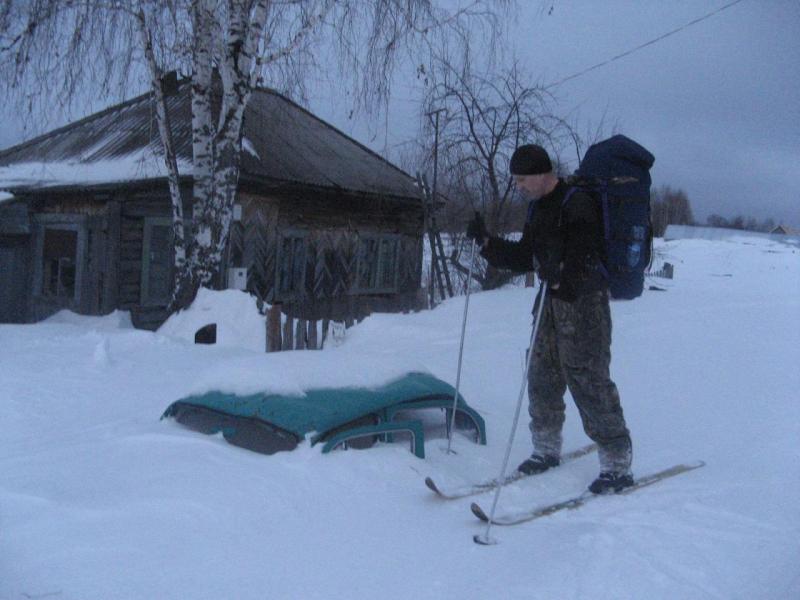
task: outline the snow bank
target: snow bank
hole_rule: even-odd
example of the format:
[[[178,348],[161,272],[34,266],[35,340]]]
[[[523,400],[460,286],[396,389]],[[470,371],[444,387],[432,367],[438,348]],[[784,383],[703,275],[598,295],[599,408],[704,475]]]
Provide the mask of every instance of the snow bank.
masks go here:
[[[183,340],[192,343],[198,329],[212,323],[217,323],[217,346],[248,350],[258,353],[252,356],[226,354],[226,360],[209,366],[194,376],[188,391],[194,395],[214,390],[237,394],[272,393],[301,396],[305,390],[332,387],[379,387],[412,371],[428,372],[427,366],[412,355],[400,354],[390,361],[380,354],[360,349],[357,344],[346,343],[337,349],[331,343],[327,351],[295,351],[266,354],[266,318],[258,312],[255,296],[236,290],[212,291],[201,287],[195,300],[190,307],[171,316],[158,330],[159,335]],[[392,338],[397,316],[388,317],[392,325],[365,335],[384,341]],[[348,338],[358,335],[367,322],[348,330]]]
[[[266,348],[266,329],[265,318],[258,310],[256,297],[240,290],[227,290],[217,291],[201,288],[191,306],[170,316],[166,322],[157,330],[159,334],[178,338],[194,343],[196,331],[209,324],[216,323],[217,327],[216,344],[222,346],[242,348],[259,352],[264,352]]]
[[[91,316],[81,315],[65,309],[58,312],[43,321],[44,323],[49,324],[71,325],[82,329],[94,331],[108,331],[129,329],[133,329],[130,313],[127,311],[116,310],[109,314],[104,316]]]
[[[471,296],[461,391],[486,420],[488,445],[480,447],[460,434],[454,439],[455,455],[445,454],[443,415],[436,410],[419,416],[426,422],[425,460],[414,458],[405,443],[382,444],[365,451],[338,451],[323,455],[318,446],[263,457],[158,418],[169,403],[205,386],[255,387],[262,384],[294,389],[377,381],[419,366],[454,384],[465,298],[448,299],[434,310],[406,315],[373,315],[349,331],[344,344],[321,351],[267,353],[234,347],[196,345],[163,334],[125,329],[94,333],[71,324],[2,325],[0,338],[0,598],[55,597],[65,600],[125,599],[402,598],[475,598],[588,600],[606,598],[664,600],[706,598],[781,600],[800,597],[797,558],[800,554],[800,369],[800,250],[784,244],[683,240],[657,244],[661,255],[676,267],[668,291],[646,291],[639,300],[613,303],[612,375],[619,387],[634,446],[634,475],[643,475],[677,463],[703,459],[706,467],[623,497],[600,498],[586,507],[513,528],[494,528],[497,546],[477,547],[471,537],[485,529],[469,513],[470,498],[451,502],[435,501],[421,481],[427,474],[446,485],[496,477],[505,454],[530,330],[534,289],[508,288]],[[504,489],[497,509],[503,513],[579,494],[599,471],[595,454]],[[574,405],[568,396],[563,446],[569,450],[587,443]],[[512,448],[512,466],[532,452],[526,417],[522,416]],[[245,297],[239,312],[253,315],[253,303]]]
[[[204,369],[193,378],[188,391],[194,395],[214,390],[237,394],[272,393],[301,396],[305,390],[329,387],[379,387],[411,371],[427,371],[426,366],[411,355],[400,355],[391,361],[348,344],[336,349],[331,345],[328,351],[287,351],[266,355],[266,329],[265,318],[257,309],[256,298],[245,292],[235,290],[213,291],[201,287],[195,300],[190,307],[171,316],[158,330],[158,334],[193,342],[197,330],[211,323],[217,323],[217,346],[248,350],[258,353],[252,356],[227,354],[225,360]],[[374,333],[382,340],[384,335],[391,339],[391,330]],[[354,336],[364,325],[349,329],[348,336]]]
[[[0,203],[1,203],[12,200],[14,198],[13,194],[10,193],[5,191],[0,190]]]

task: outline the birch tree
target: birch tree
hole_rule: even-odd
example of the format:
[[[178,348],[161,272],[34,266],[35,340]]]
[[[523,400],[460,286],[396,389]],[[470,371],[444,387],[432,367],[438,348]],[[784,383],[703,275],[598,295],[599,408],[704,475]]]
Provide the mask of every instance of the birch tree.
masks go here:
[[[171,309],[180,308],[192,301],[199,286],[210,285],[219,270],[230,227],[239,176],[244,113],[252,92],[263,84],[283,88],[302,85],[305,65],[314,65],[314,52],[323,49],[334,52],[341,75],[353,91],[354,110],[369,109],[389,98],[393,71],[406,59],[424,63],[434,40],[453,35],[466,45],[476,30],[490,49],[508,0],[475,0],[458,3],[456,9],[446,10],[431,0],[2,0],[0,11],[0,77],[4,77],[13,96],[35,115],[56,101],[64,110],[84,103],[87,85],[101,99],[124,95],[131,86],[145,79],[152,93],[173,210],[176,279]],[[180,173],[162,86],[166,73],[175,70],[191,75],[192,139],[192,172]],[[192,235],[185,234],[180,181],[182,176],[192,176]],[[221,87],[218,103],[215,94],[217,73]]]

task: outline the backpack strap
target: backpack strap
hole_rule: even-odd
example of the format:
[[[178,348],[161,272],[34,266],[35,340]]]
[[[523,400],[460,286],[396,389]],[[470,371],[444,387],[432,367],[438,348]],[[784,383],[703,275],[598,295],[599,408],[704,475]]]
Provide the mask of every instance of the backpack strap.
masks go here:
[[[611,228],[610,223],[610,215],[608,203],[608,182],[603,181],[597,185],[596,191],[599,192],[603,223],[604,235],[606,240],[610,239]],[[589,191],[579,186],[572,186],[566,193],[561,206],[562,210],[575,192],[580,191]],[[559,225],[563,224],[561,214],[559,217]]]
[[[611,232],[610,215],[608,195],[608,183],[604,181],[600,188],[600,196],[601,212],[603,223],[603,228],[604,238],[603,242],[604,252],[608,252],[607,248],[611,238]],[[599,269],[606,280],[610,280],[610,274],[603,260],[599,260],[598,263]]]
[[[604,182],[596,188],[599,193],[603,223],[604,241],[604,246],[610,239],[611,235],[610,216],[608,202],[608,182]],[[567,203],[575,192],[584,190],[579,186],[572,186],[566,193],[561,205],[561,211],[559,215],[559,228],[562,224],[563,210]],[[610,275],[602,259],[597,261],[597,266],[604,278],[609,279]]]
[[[604,237],[606,241],[610,241],[611,237],[610,212],[608,198],[608,185],[604,184],[601,188],[601,207],[604,231]]]
[[[571,186],[567,191],[561,204],[561,210],[559,214],[559,218],[558,225],[560,227],[562,226],[563,216],[563,210],[566,205],[574,193],[580,189],[576,186]]]
[[[535,200],[530,200],[527,212],[526,220],[526,224],[528,224],[532,223],[535,207]]]

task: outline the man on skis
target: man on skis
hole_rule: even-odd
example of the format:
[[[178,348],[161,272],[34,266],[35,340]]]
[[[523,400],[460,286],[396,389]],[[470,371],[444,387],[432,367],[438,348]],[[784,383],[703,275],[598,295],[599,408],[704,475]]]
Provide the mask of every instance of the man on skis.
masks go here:
[[[494,267],[521,272],[535,270],[548,285],[543,307],[528,378],[530,426],[534,453],[517,467],[524,475],[541,473],[559,464],[562,447],[562,429],[565,416],[564,393],[568,387],[580,413],[585,432],[598,445],[601,473],[588,487],[593,494],[617,492],[634,484],[631,472],[632,447],[617,388],[609,376],[611,327],[608,285],[602,267],[603,240],[600,208],[591,196],[576,190],[564,204],[569,186],[555,174],[548,153],[538,145],[522,145],[514,153],[509,167],[516,184],[531,200],[522,238],[515,242],[490,235],[479,214],[468,224],[467,235],[479,245],[483,257]]]

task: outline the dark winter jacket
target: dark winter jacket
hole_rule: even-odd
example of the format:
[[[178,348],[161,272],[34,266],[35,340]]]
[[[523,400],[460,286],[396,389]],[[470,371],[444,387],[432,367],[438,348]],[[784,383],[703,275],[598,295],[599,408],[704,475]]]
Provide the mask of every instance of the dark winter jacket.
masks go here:
[[[552,297],[572,302],[580,296],[607,288],[607,281],[602,273],[601,262],[603,247],[601,213],[598,205],[591,197],[581,192],[575,192],[562,209],[562,205],[568,186],[560,179],[555,189],[549,194],[531,203],[522,238],[516,242],[494,237],[490,238],[481,253],[493,267],[522,272],[536,270],[542,279],[549,281]]]

